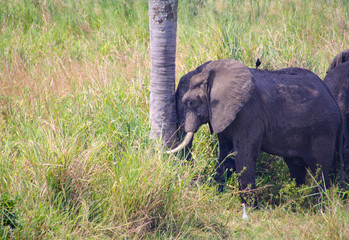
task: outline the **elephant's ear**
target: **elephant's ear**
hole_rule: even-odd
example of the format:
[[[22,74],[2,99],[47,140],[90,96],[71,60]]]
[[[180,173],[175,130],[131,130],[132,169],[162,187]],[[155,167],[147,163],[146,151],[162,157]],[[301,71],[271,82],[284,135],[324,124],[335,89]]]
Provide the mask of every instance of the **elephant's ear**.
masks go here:
[[[240,62],[230,59],[212,61],[209,66],[210,72],[208,79],[208,90],[210,123],[214,132],[219,133],[221,132],[233,122],[237,114],[245,104],[251,97],[254,90],[254,79],[248,68]]]

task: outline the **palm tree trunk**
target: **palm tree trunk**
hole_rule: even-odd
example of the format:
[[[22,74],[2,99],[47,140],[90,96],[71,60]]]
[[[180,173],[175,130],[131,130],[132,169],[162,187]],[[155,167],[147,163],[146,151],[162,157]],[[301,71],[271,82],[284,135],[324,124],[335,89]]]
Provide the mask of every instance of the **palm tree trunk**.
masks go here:
[[[178,0],[149,0],[149,14],[150,36],[151,65],[150,86],[150,124],[151,128],[150,139],[161,138],[163,143],[170,147],[176,139],[176,133],[177,124],[175,98],[175,66],[176,44],[177,12]]]

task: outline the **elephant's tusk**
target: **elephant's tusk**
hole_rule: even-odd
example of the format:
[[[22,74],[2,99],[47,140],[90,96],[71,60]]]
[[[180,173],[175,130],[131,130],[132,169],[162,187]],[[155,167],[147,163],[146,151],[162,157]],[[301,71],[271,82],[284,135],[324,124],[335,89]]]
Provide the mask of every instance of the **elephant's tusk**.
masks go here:
[[[169,154],[171,153],[175,153],[185,148],[190,142],[193,138],[194,134],[194,132],[188,132],[185,137],[181,144],[179,145],[174,149],[167,151],[165,152]]]

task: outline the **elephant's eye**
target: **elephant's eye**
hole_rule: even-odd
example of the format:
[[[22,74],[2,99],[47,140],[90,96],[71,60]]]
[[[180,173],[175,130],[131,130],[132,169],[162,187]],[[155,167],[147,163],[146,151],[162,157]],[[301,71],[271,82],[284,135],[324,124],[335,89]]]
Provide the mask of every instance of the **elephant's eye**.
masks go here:
[[[202,99],[198,94],[196,98],[196,99],[198,103],[198,104],[202,104],[203,103]]]
[[[189,100],[186,102],[186,106],[188,107],[192,107],[193,105],[193,101]]]

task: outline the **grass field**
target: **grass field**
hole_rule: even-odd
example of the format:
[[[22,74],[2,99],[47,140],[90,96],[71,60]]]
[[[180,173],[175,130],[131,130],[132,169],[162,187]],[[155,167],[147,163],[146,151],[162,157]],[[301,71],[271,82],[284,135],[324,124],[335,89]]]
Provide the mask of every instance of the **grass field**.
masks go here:
[[[193,155],[194,164],[187,164],[182,160],[166,154],[160,146],[149,142],[148,106],[150,65],[147,0],[10,0],[2,0],[0,4],[0,239],[310,239],[349,239],[349,205],[337,188],[326,189],[320,202],[312,194],[317,183],[309,176],[306,187],[295,188],[285,164],[278,158],[264,154],[259,159],[257,173],[259,210],[248,209],[249,220],[243,220],[235,174],[225,193],[218,194],[212,177],[218,146],[215,136],[210,134],[206,126],[202,127],[194,142]],[[308,68],[323,78],[331,60],[339,52],[349,47],[349,0],[256,0],[180,0],[178,14],[177,68],[176,79],[206,61],[224,58],[234,58],[252,68],[258,56],[262,61],[261,68],[274,69],[292,66]]]

